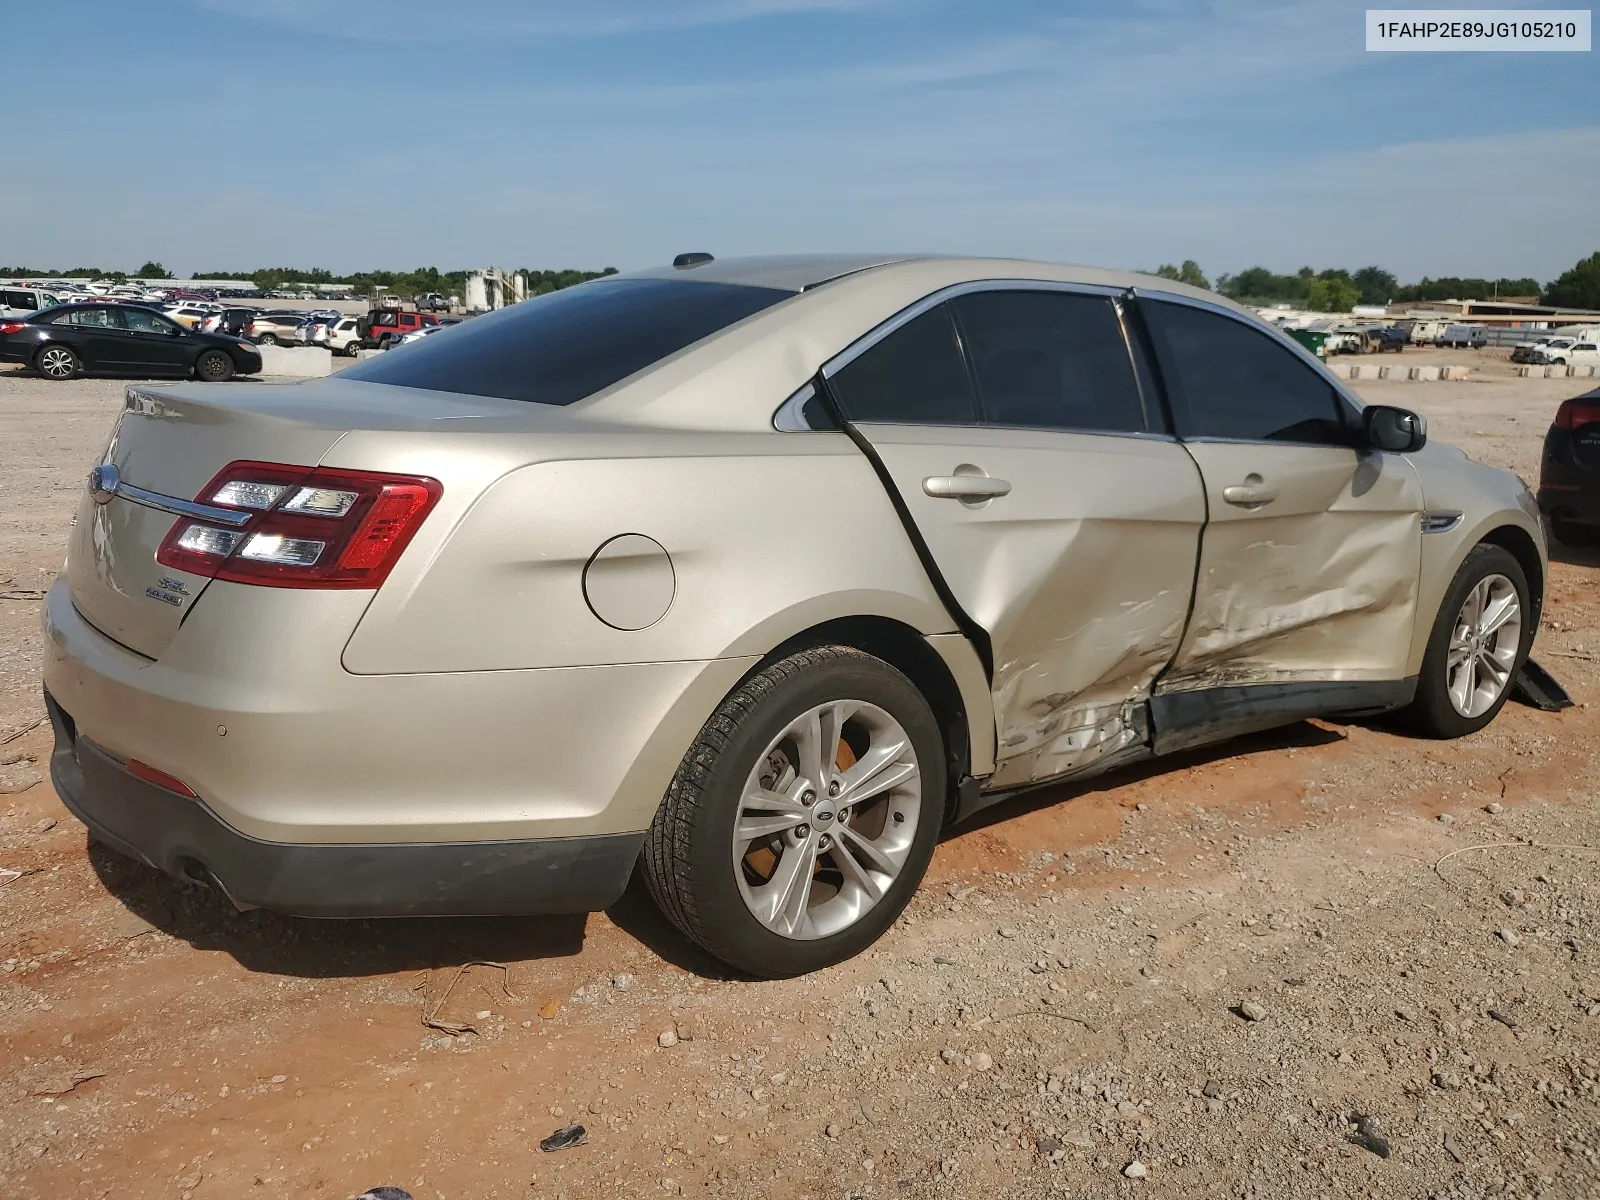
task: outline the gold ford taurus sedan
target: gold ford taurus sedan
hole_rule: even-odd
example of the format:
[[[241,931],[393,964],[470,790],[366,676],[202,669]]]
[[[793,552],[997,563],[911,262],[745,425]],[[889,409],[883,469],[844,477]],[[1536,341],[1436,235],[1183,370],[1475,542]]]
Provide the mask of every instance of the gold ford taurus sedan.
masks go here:
[[[1537,627],[1547,560],[1534,502],[1519,479],[1431,442],[1414,413],[1360,403],[1300,348],[1217,296],[1151,277],[1038,263],[948,258],[782,258],[718,262],[696,254],[671,267],[596,281],[487,315],[329,378],[292,386],[135,386],[85,490],[63,576],[48,595],[46,679],[58,793],[105,844],[251,905],[316,916],[570,912],[611,905],[638,866],[667,917],[711,953],[757,976],[803,973],[859,952],[891,924],[918,883],[942,828],[1009,793],[1312,716],[1399,711],[1423,733],[1450,738],[1484,727],[1503,704]]]

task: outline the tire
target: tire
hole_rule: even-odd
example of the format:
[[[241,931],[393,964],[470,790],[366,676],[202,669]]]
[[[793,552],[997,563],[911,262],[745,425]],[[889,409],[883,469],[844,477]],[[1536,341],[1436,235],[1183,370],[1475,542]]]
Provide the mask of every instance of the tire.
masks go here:
[[[1416,696],[1404,715],[1409,726],[1425,736],[1447,739],[1474,733],[1491,723],[1512,692],[1512,683],[1528,653],[1534,632],[1527,579],[1517,559],[1502,547],[1483,543],[1475,547],[1468,555],[1445,594],[1431,632],[1421,669]],[[1487,587],[1489,615],[1507,595],[1515,596],[1516,610],[1489,636],[1487,653],[1475,653],[1475,629],[1462,630],[1470,615],[1464,608],[1480,587]],[[1475,673],[1465,680],[1471,691],[1461,687],[1460,649],[1466,648]],[[1514,639],[1509,627],[1516,622]]]
[[[81,358],[68,346],[52,343],[41,348],[35,356],[33,365],[40,374],[55,381],[66,381],[75,378],[82,373],[83,365]]]
[[[274,334],[268,333],[260,336],[257,340],[257,345],[270,346],[275,346],[279,344],[279,338]]]
[[[1581,524],[1559,519],[1551,519],[1549,523],[1549,530],[1556,540],[1570,547],[1593,547],[1600,546],[1600,526]]]
[[[223,382],[232,379],[235,373],[235,366],[230,356],[222,350],[210,350],[201,354],[196,361],[195,368],[196,379],[206,382]]]
[[[943,738],[929,704],[907,677],[886,662],[851,647],[825,646],[792,654],[747,678],[716,710],[687,752],[648,831],[643,853],[644,879],[657,906],[685,936],[725,963],[753,976],[779,979],[811,972],[852,957],[877,940],[903,911],[925,872],[939,834],[947,797]],[[853,786],[869,790],[851,807],[851,765],[857,753],[884,760],[879,771],[854,776]],[[834,760],[826,765],[790,735],[810,728],[812,744],[836,746]],[[891,775],[900,781],[874,793]],[[758,839],[740,839],[754,829]]]

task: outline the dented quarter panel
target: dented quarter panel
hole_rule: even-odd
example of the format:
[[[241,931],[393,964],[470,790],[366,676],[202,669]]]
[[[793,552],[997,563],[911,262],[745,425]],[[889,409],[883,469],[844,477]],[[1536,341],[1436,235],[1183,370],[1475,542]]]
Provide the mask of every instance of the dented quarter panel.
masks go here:
[[[1199,472],[1181,446],[1171,440],[993,428],[860,425],[890,474],[945,581],[967,615],[986,630],[991,640],[997,765],[988,787],[1015,786],[1077,770],[1144,739],[1141,706],[1157,676],[1170,662],[1182,636],[1204,508]],[[964,465],[1012,483],[1010,494],[977,506],[924,494],[922,480],[957,473]]]
[[[1205,480],[1211,518],[1202,540],[1194,607],[1181,649],[1158,691],[1173,692],[1242,684],[1291,681],[1391,680],[1404,677],[1417,618],[1423,493],[1418,474],[1403,456],[1320,446],[1202,441],[1187,444]],[[1228,503],[1223,490],[1253,476],[1277,497],[1253,510]]]

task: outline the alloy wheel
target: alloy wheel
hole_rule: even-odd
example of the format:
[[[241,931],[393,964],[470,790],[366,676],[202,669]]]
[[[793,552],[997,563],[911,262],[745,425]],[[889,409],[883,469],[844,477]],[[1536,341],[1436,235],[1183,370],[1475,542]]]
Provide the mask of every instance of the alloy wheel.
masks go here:
[[[1446,663],[1447,689],[1452,706],[1462,717],[1477,718],[1494,706],[1510,684],[1520,646],[1522,630],[1521,605],[1515,585],[1504,575],[1492,574],[1479,581],[1468,593],[1452,630]]]
[[[814,707],[793,720],[769,745],[746,780],[734,821],[732,858],[740,892],[751,913],[770,931],[794,940],[813,940],[836,934],[854,924],[883,898],[905,865],[922,815],[921,771],[910,735],[887,711],[863,701],[841,700]]]
[[[75,372],[76,366],[73,354],[68,350],[58,347],[49,347],[41,354],[39,360],[39,368],[44,375],[56,379],[69,379]]]

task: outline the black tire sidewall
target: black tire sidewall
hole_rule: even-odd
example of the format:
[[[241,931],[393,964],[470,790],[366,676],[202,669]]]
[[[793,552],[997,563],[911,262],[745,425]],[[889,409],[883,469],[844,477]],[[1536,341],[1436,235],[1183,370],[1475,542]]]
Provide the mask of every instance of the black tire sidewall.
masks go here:
[[[66,346],[56,343],[50,343],[39,350],[34,359],[35,370],[43,377],[52,381],[61,382],[68,381],[83,373],[84,368],[83,359],[70,346]],[[44,370],[42,364],[44,355],[53,350],[64,351],[72,357],[73,369],[70,374],[63,376],[51,375]]]
[[[748,712],[710,770],[706,786],[702,787],[688,856],[702,943],[726,962],[759,977],[779,977],[803,974],[854,957],[877,940],[901,913],[922,879],[938,839],[946,795],[943,739],[929,705],[912,682],[892,665],[859,652],[810,667],[780,683]],[[863,700],[878,706],[895,718],[910,736],[917,754],[922,786],[922,804],[917,832],[903,869],[882,900],[852,926],[829,937],[807,941],[784,938],[763,926],[747,907],[735,879],[731,835],[744,785],[757,758],[793,719],[810,708],[841,699]]]
[[[198,379],[205,382],[226,382],[234,375],[233,363],[224,351],[216,350],[208,350],[199,355],[196,360],[195,373]],[[203,364],[210,360],[219,358],[225,366],[220,373],[214,376],[208,376],[203,370]]]
[[[1479,544],[1469,553],[1443,597],[1423,660],[1416,698],[1412,707],[1413,723],[1423,732],[1439,738],[1456,738],[1479,731],[1493,721],[1510,697],[1513,687],[1510,683],[1487,712],[1471,719],[1457,712],[1449,697],[1447,665],[1450,635],[1469,591],[1488,575],[1499,574],[1511,580],[1517,592],[1522,614],[1522,628],[1517,656],[1513,666],[1513,679],[1528,655],[1535,632],[1529,583],[1520,562],[1507,550],[1497,545]]]

